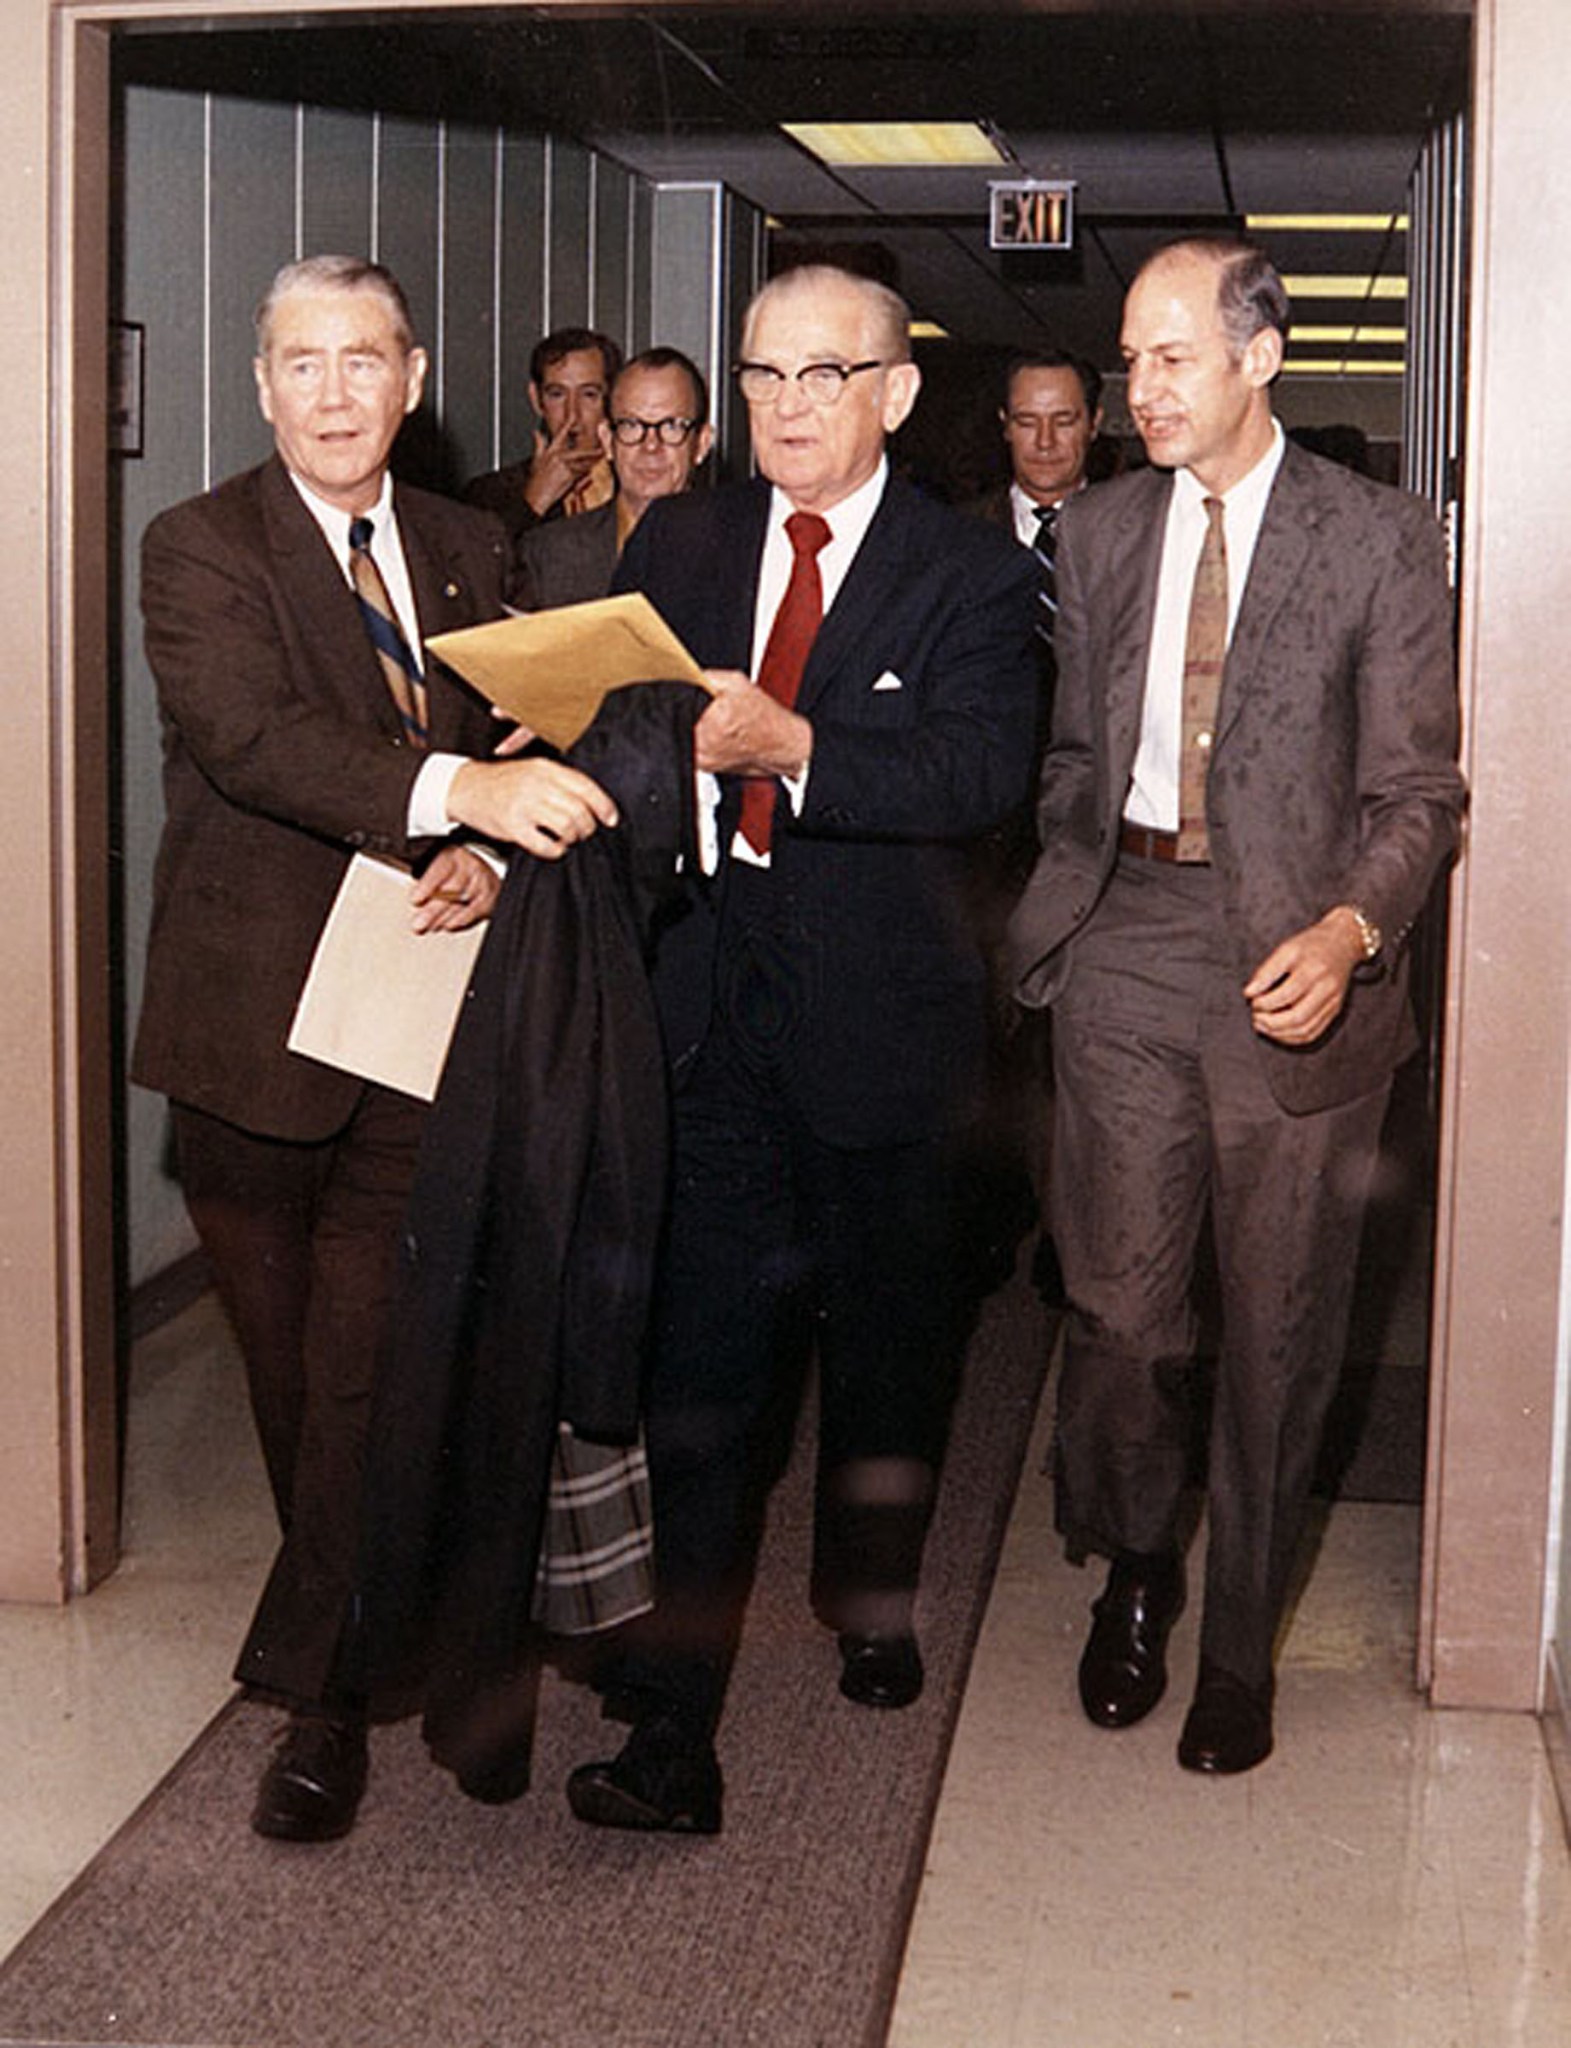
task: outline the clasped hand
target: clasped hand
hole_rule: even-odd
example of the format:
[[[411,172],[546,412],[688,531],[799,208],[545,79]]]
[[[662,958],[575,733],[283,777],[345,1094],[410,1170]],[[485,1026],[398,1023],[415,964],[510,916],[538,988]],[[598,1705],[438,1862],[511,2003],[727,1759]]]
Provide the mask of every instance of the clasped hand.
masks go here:
[[[1354,970],[1364,958],[1363,938],[1351,908],[1339,905],[1318,921],[1279,944],[1256,969],[1243,988],[1257,1034],[1288,1046],[1307,1046],[1317,1041],[1341,1013]]]
[[[810,762],[813,730],[808,720],[784,706],[740,671],[707,669],[703,672],[714,694],[694,729],[694,758],[699,770],[748,776],[799,776]]]

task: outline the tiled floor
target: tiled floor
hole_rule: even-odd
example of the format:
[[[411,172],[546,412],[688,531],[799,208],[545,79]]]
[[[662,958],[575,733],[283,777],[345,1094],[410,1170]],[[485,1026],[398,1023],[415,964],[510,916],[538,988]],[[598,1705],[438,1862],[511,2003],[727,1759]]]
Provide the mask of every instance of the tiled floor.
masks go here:
[[[1074,1705],[1073,1670],[1094,1579],[1064,1565],[1051,1535],[1047,1484],[1028,1469],[962,1718],[890,2034],[891,2048],[1558,2048],[1571,2041],[1571,1864],[1536,1724],[1522,1717],[1429,1713],[1411,1691],[1411,1622],[1416,1603],[1417,1514],[1407,1508],[1341,1507],[1332,1516],[1281,1670],[1278,1755],[1247,1779],[1211,1784],[1180,1773],[1171,1757],[1191,1669],[1193,1619],[1180,1625],[1173,1695],[1143,1727],[1114,1736],[1090,1728]],[[227,1339],[205,1301],[144,1346],[138,1357],[125,1564],[104,1589],[62,1613],[0,1608],[0,1727],[6,1759],[0,1861],[0,1951],[5,1950],[123,1819],[227,1694],[229,1659],[271,1550],[270,1511]]]

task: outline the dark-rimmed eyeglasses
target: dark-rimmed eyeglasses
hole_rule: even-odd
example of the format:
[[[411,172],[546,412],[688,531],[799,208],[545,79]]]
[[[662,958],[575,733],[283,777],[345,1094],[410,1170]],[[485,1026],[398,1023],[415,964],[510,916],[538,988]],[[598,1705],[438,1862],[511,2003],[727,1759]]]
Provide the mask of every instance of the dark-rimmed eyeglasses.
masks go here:
[[[647,420],[630,416],[613,419],[610,423],[612,433],[618,442],[627,447],[642,445],[652,433],[663,446],[674,447],[682,445],[695,429],[697,422],[688,418],[668,417],[657,420]]]
[[[792,373],[787,373],[771,365],[745,361],[736,365],[734,373],[741,395],[750,404],[768,407],[775,404],[788,381],[794,381],[815,405],[825,409],[837,403],[850,379],[857,374],[886,366],[882,359],[870,359],[848,365],[832,362],[810,363]]]

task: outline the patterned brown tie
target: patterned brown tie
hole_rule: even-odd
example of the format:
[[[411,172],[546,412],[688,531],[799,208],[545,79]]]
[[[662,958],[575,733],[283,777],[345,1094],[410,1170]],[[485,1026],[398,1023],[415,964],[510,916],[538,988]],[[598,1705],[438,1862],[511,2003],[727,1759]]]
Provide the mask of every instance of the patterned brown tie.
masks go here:
[[[1228,604],[1227,569],[1222,500],[1210,496],[1204,499],[1207,527],[1194,578],[1185,645],[1180,770],[1180,814],[1175,857],[1180,862],[1203,863],[1210,859],[1205,803],[1206,783],[1213,741],[1221,679],[1227,648]]]
[[[371,552],[373,521],[361,515],[350,523],[350,573],[363,618],[409,743],[422,750],[428,746],[427,695],[420,668],[401,628],[379,568]]]
[[[794,552],[790,578],[773,623],[759,671],[758,684],[787,708],[793,708],[811,646],[822,619],[822,585],[816,556],[832,536],[828,524],[816,514],[794,512],[784,524]],[[761,855],[769,852],[777,788],[774,778],[756,777],[744,781],[739,827],[751,847]]]

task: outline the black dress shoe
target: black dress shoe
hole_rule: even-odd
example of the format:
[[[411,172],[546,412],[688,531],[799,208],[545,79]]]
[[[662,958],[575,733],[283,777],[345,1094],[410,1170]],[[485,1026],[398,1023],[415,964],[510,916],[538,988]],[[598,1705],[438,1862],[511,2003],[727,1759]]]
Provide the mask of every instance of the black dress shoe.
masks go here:
[[[302,1716],[293,1716],[260,1782],[252,1823],[254,1831],[269,1838],[302,1842],[324,1842],[342,1837],[352,1828],[366,1783],[368,1764],[366,1731],[362,1722]]]
[[[1079,1666],[1079,1692],[1085,1712],[1093,1723],[1104,1728],[1126,1728],[1144,1719],[1161,1699],[1167,1684],[1166,1647],[1169,1634],[1184,1605],[1183,1561],[1175,1552],[1141,1556],[1126,1552],[1113,1561],[1103,1595],[1093,1604],[1093,1626]]]
[[[573,1815],[591,1825],[639,1831],[717,1835],[721,1830],[723,1786],[720,1769],[711,1744],[666,1719],[660,1718],[637,1725],[616,1759],[582,1765],[570,1774],[566,1790]]]
[[[910,1633],[882,1636],[864,1636],[846,1633],[837,1638],[843,1665],[838,1688],[848,1700],[868,1708],[901,1709],[913,1703],[922,1693],[925,1673],[917,1643]]]
[[[1265,1760],[1273,1750],[1272,1686],[1251,1687],[1219,1667],[1202,1662],[1194,1698],[1184,1724],[1177,1751],[1179,1764],[1187,1770],[1212,1775],[1231,1775],[1246,1772]]]

